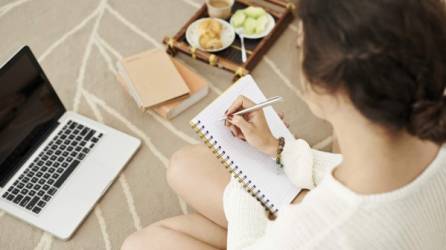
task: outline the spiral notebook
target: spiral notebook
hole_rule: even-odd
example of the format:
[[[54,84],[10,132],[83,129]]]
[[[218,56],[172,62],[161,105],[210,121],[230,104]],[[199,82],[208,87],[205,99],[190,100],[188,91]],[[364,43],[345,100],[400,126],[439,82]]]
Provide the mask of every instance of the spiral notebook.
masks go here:
[[[300,189],[291,182],[282,170],[278,168],[274,160],[269,156],[260,152],[245,142],[232,136],[228,128],[224,127],[224,121],[219,120],[227,109],[239,95],[245,95],[256,103],[267,100],[252,77],[248,75],[239,80],[195,117],[190,122],[191,126],[221,162],[224,167],[237,179],[247,192],[257,199],[268,211],[274,214],[278,212],[280,208],[289,204],[297,194]],[[287,140],[294,140],[294,137],[271,106],[264,109],[266,118],[273,135],[277,137],[282,136]]]

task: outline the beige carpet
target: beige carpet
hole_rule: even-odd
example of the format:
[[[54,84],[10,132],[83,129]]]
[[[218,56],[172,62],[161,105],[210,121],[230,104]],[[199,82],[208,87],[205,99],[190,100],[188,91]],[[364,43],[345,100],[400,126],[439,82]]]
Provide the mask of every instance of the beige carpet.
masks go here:
[[[232,74],[211,67],[183,56],[179,57],[210,80],[211,86],[210,95],[173,121],[166,121],[152,113],[144,114],[139,111],[131,100],[121,89],[114,77],[115,63],[118,58],[159,46],[164,35],[173,35],[182,23],[194,13],[203,0],[103,0],[0,0],[0,61],[4,61],[24,44],[31,46],[47,73],[60,97],[68,109],[74,110],[142,139],[144,144],[135,157],[74,235],[70,241],[61,241],[0,211],[0,249],[118,249],[127,235],[157,220],[187,212],[177,197],[166,184],[165,173],[169,157],[175,151],[186,144],[196,142],[197,138],[187,124],[189,120],[231,84]],[[304,138],[314,145],[325,149],[330,143],[330,128],[324,123],[314,118],[296,94],[295,90],[299,73],[297,64],[296,35],[296,22],[295,20],[252,73],[267,96],[280,95],[285,96],[286,102],[277,108],[287,114],[287,119],[296,135]]]

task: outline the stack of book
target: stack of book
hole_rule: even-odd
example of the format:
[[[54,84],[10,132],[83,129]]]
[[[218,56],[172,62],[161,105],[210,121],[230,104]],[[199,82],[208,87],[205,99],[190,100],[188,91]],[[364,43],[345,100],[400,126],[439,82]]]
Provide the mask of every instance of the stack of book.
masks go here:
[[[118,73],[117,78],[127,92],[134,100],[140,109],[144,112],[150,109],[156,112],[167,119],[172,119],[186,109],[196,103],[207,95],[209,90],[207,81],[184,64],[166,54],[165,50],[159,49],[154,49],[123,59],[117,62]]]

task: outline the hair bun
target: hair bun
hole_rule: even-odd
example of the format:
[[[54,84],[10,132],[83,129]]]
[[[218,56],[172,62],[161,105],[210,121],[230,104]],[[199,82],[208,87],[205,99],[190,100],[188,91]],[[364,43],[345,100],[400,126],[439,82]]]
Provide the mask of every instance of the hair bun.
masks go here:
[[[435,101],[422,101],[416,102],[413,108],[408,127],[408,131],[412,134],[423,140],[427,140],[432,141],[438,144],[443,144],[446,140],[446,96],[442,96],[441,100]]]

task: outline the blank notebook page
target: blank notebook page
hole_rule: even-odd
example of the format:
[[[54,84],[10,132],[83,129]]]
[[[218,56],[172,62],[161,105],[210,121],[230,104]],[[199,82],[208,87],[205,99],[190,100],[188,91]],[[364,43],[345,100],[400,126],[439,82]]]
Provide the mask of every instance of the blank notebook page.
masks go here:
[[[231,169],[235,170],[233,174],[240,173],[239,177],[243,179],[245,184],[249,184],[247,189],[252,189],[258,198],[264,202],[264,206],[268,207],[272,212],[276,212],[282,207],[290,203],[299,191],[300,189],[293,184],[271,157],[259,151],[245,142],[232,136],[230,130],[224,126],[224,121],[218,120],[225,115],[223,114],[239,95],[243,95],[257,103],[267,100],[252,77],[248,75],[239,80],[193,119],[191,123],[196,124],[209,141],[219,152],[226,161],[230,163]],[[270,128],[273,134],[276,138],[283,136],[286,141],[294,140],[294,136],[290,132],[272,107],[266,107],[264,112]]]

